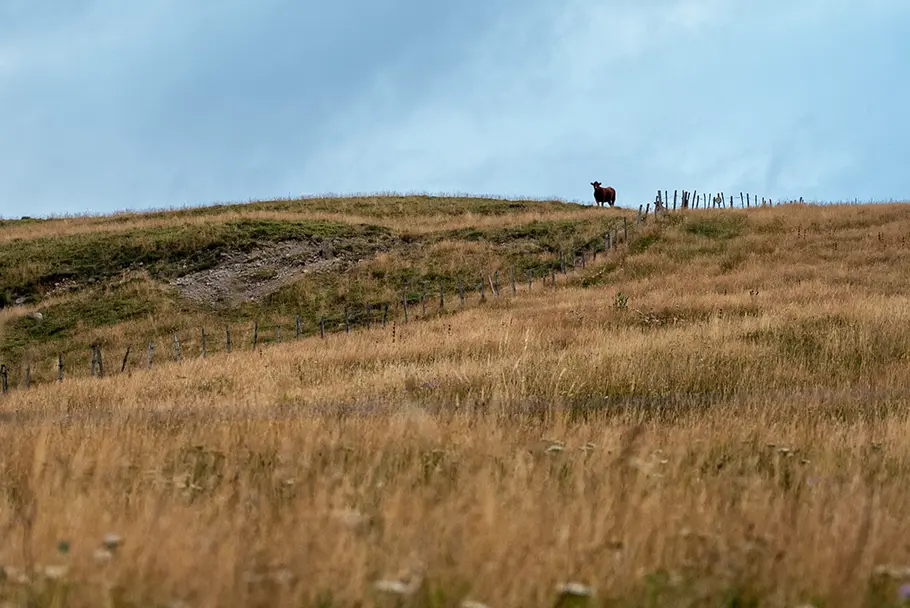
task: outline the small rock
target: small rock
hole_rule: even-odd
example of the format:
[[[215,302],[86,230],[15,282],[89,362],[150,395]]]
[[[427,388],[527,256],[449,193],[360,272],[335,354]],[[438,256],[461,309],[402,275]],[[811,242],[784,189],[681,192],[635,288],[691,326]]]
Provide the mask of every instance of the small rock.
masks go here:
[[[26,299],[25,297],[18,297],[17,299],[16,297],[15,304],[17,305],[21,305],[25,303]]]

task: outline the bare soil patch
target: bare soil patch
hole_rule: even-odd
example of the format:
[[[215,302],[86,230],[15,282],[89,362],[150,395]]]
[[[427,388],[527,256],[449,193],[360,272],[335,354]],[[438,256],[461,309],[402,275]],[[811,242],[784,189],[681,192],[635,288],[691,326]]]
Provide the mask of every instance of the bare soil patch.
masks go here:
[[[228,309],[248,301],[256,301],[297,280],[304,274],[341,271],[360,260],[390,248],[387,243],[363,243],[339,252],[339,243],[329,240],[320,242],[296,240],[265,245],[247,253],[236,252],[226,255],[221,263],[213,268],[191,273],[170,281],[171,285],[177,288],[182,297],[197,301],[216,309]]]

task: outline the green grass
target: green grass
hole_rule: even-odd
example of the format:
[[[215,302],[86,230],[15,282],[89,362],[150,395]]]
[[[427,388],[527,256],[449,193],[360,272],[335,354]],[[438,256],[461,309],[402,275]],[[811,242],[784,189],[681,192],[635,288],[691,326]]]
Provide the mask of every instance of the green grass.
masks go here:
[[[738,214],[726,214],[715,217],[703,217],[689,220],[685,224],[685,230],[690,234],[718,240],[728,240],[741,235],[746,224],[746,216]]]
[[[121,232],[95,232],[0,243],[0,256],[5,262],[0,268],[0,293],[8,294],[7,299],[20,296],[35,297],[64,279],[83,284],[111,279],[126,270],[143,269],[156,279],[172,278],[216,266],[224,254],[235,252],[247,252],[260,245],[296,239],[324,240],[329,238],[346,239],[355,242],[359,239],[377,240],[388,239],[389,230],[375,226],[356,226],[339,222],[313,221],[275,221],[244,219],[223,223],[184,225],[126,230]]]
[[[225,324],[244,327],[237,340],[247,341],[249,328],[256,319],[261,327],[260,343],[274,340],[276,327],[293,334],[295,317],[300,316],[304,335],[318,332],[323,317],[328,331],[344,330],[346,312],[353,327],[367,324],[366,306],[372,307],[372,322],[381,322],[383,305],[399,306],[406,293],[412,317],[421,312],[425,284],[429,312],[438,309],[440,286],[447,304],[458,302],[458,283],[467,297],[476,297],[483,280],[487,298],[493,297],[488,281],[497,278],[500,291],[510,291],[513,267],[518,288],[524,287],[531,273],[534,282],[561,270],[560,255],[570,270],[577,254],[602,250],[605,231],[623,227],[621,213],[597,213],[579,205],[553,201],[515,201],[475,198],[389,196],[268,201],[92,218],[45,220],[31,238],[25,230],[0,243],[0,308],[22,297],[45,316],[41,321],[19,315],[0,325],[0,359],[16,370],[27,360],[83,356],[94,340],[109,349],[122,350],[131,342],[171,340],[173,332],[197,334],[201,325],[221,333]],[[344,269],[302,274],[293,282],[260,299],[217,310],[181,297],[168,281],[217,266],[233,256],[286,241],[305,242],[320,250],[325,245],[347,261]],[[277,276],[276,267],[253,268],[252,280],[265,281]],[[0,225],[0,229],[21,230],[29,220],[9,220]],[[382,219],[381,227],[363,218]]]

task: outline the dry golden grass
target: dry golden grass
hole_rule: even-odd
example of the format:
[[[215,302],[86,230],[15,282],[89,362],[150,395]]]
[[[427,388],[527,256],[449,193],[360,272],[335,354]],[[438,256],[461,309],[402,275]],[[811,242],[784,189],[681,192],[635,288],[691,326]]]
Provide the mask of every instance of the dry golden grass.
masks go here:
[[[425,321],[285,343],[97,379],[79,378],[7,395],[0,403],[3,504],[0,562],[9,566],[0,594],[48,606],[66,592],[66,606],[162,605],[179,600],[190,606],[304,606],[395,605],[373,585],[406,569],[423,574],[410,606],[457,606],[466,598],[492,606],[553,606],[558,584],[575,581],[596,587],[591,605],[666,606],[898,606],[897,589],[906,573],[876,566],[910,566],[910,517],[908,383],[910,379],[910,252],[905,245],[910,208],[893,205],[694,213],[646,229],[629,250],[588,267],[567,286],[501,298]],[[124,538],[121,547],[95,557],[103,536],[113,532]],[[629,297],[626,309],[615,305],[619,291]]]
[[[192,209],[179,214],[162,212],[142,213],[133,212],[104,216],[84,216],[53,218],[45,221],[29,222],[4,227],[0,232],[0,243],[83,234],[112,233],[151,228],[160,229],[188,226],[209,227],[241,220],[298,221],[326,221],[350,224],[369,224],[416,234],[467,228],[492,229],[543,220],[556,221],[576,218],[587,213],[608,213],[608,210],[585,206],[549,206],[539,201],[524,202],[530,210],[507,213],[487,214],[484,209],[472,209],[469,199],[452,199],[451,208],[443,212],[433,206],[427,209],[408,198],[397,204],[398,196],[376,196],[367,198],[371,213],[359,213],[348,210],[351,201],[357,199],[339,199],[339,211],[326,210],[332,206],[331,199],[283,201],[279,209],[270,209],[268,202],[205,208],[194,214]],[[391,207],[390,213],[384,214],[378,211],[384,205]]]

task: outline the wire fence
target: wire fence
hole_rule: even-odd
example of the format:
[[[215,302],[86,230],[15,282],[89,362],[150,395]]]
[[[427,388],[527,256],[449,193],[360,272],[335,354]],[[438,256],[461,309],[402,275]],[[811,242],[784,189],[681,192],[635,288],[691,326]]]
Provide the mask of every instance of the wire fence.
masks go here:
[[[327,335],[398,324],[406,324],[503,297],[514,297],[541,289],[556,289],[561,279],[597,260],[598,255],[608,257],[628,248],[640,233],[640,227],[670,213],[696,209],[734,209],[733,195],[726,199],[724,193],[708,194],[675,190],[671,201],[669,191],[658,191],[653,204],[641,205],[632,222],[624,218],[601,236],[533,267],[520,270],[514,265],[502,273],[498,270],[467,280],[461,277],[454,279],[421,280],[416,289],[412,281],[402,287],[400,298],[346,306],[334,314],[322,315],[308,323],[297,314],[291,327],[278,324],[260,325],[258,318],[252,321],[250,334],[236,326],[228,325],[214,333],[202,327],[194,335],[174,333],[168,347],[152,339],[140,347],[141,354],[128,344],[122,357],[117,357],[114,372],[124,373],[138,368],[151,369],[159,360],[181,361],[188,357],[206,357],[220,349],[212,347],[220,342],[225,353],[254,350],[268,344],[281,343],[286,337],[296,339],[317,335],[324,340]],[[91,344],[89,364],[91,377],[110,375],[100,343]],[[773,203],[770,199],[740,193],[741,209],[749,209],[803,202],[802,200]],[[32,362],[26,359],[18,376],[18,388],[31,389],[34,385]],[[55,382],[64,382],[68,369],[63,352],[56,357]],[[0,390],[4,395],[11,389],[9,365],[0,364]]]

